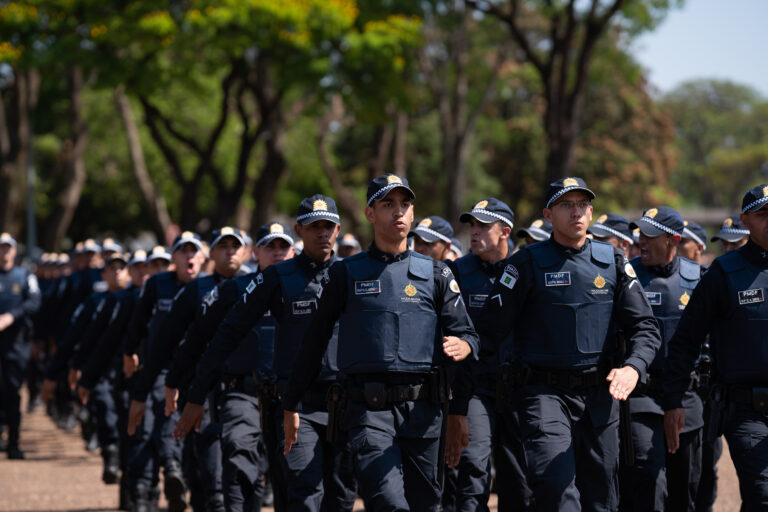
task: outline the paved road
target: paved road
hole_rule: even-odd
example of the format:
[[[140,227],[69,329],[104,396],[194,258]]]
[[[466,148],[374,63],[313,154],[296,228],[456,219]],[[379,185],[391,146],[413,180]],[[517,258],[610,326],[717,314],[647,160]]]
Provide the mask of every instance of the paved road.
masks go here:
[[[78,433],[69,433],[56,428],[40,407],[33,413],[23,415],[21,445],[27,456],[25,461],[10,461],[0,454],[0,511],[30,512],[55,511],[74,511],[91,512],[115,510],[118,502],[118,485],[106,486],[101,481],[101,458],[96,454],[85,451],[83,442]],[[734,470],[726,448],[720,463],[720,490],[715,512],[737,512],[740,505],[738,486]],[[495,496],[492,496],[491,510],[495,510]],[[166,505],[161,499],[161,508]],[[273,509],[263,509],[268,512]]]

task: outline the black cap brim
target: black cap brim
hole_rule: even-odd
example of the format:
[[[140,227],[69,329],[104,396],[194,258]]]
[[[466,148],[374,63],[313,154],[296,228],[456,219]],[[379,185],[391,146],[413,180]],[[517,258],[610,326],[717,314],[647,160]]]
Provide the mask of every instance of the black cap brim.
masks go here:
[[[600,224],[596,224],[588,228],[587,232],[594,236],[601,237],[615,237],[630,243],[635,243],[631,235],[627,235],[610,229],[605,226]]]
[[[546,208],[551,208],[552,203],[564,195],[571,192],[575,191],[579,191],[583,192],[588,196],[590,201],[594,200],[596,196],[594,192],[587,188],[578,186],[574,186],[572,187],[568,187],[560,191],[555,195],[547,200]]]
[[[340,224],[340,217],[332,213],[326,212],[310,212],[312,213],[297,218],[297,223],[300,225],[307,225],[316,222],[326,220],[332,222],[337,225]]]
[[[732,243],[741,240],[749,234],[728,232],[721,231],[709,240],[713,242],[721,240]]]
[[[422,229],[417,228],[409,232],[408,236],[419,236],[424,242],[429,243],[433,243],[437,241],[447,242],[438,236],[433,233],[430,233]]]
[[[415,200],[415,194],[412,189],[405,185],[400,183],[390,185],[396,185],[391,187],[388,186],[381,189],[375,194],[368,199],[367,204],[369,206],[375,201],[384,199],[387,195],[398,188],[402,188],[410,195],[411,199]]]
[[[459,219],[461,223],[466,223],[470,222],[470,218],[474,218],[479,221],[486,224],[501,221],[501,219],[488,215],[478,212],[466,212],[461,215]]]
[[[535,240],[540,241],[548,240],[551,236],[551,234],[541,229],[531,227],[521,228],[516,233],[517,238],[525,238],[527,235]]]
[[[636,222],[630,223],[630,229],[635,230],[633,229],[639,228],[641,233],[649,237],[655,237],[659,236],[663,234],[670,234],[665,231],[658,228],[647,222],[641,219]]]
[[[198,240],[194,238],[189,238],[185,239],[181,239],[171,248],[171,253],[175,252],[186,244],[189,243],[195,246],[199,250],[203,249],[202,243]]]
[[[225,238],[230,237],[234,239],[239,242],[241,246],[245,245],[244,239],[240,236],[236,234],[232,233],[228,233],[226,234],[220,235],[212,241],[210,248],[212,249],[220,242]]]
[[[277,239],[281,239],[289,243],[292,247],[294,244],[294,240],[289,236],[283,233],[271,233],[258,240],[255,244],[256,246],[260,247],[264,246],[268,244],[273,240]]]

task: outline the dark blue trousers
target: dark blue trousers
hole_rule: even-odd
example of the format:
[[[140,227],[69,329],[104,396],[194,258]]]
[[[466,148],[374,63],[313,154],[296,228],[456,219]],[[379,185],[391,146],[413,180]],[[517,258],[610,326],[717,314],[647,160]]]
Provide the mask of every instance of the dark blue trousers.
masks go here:
[[[97,427],[97,435],[100,447],[103,449],[109,445],[115,445],[119,442],[118,421],[118,415],[116,406],[113,395],[112,385],[107,377],[102,377],[90,393],[88,404],[88,408],[93,418],[95,418]]]
[[[712,512],[714,503],[717,496],[718,477],[717,472],[717,464],[722,454],[722,437],[718,437],[713,441],[703,441],[702,448],[702,470],[700,482],[696,497],[696,512]]]
[[[29,348],[26,341],[20,338],[15,340],[2,340],[0,356],[0,402],[9,430],[9,437],[15,443],[18,439],[21,416],[20,407],[20,388],[23,382],[29,359]]]
[[[664,511],[667,489],[666,450],[663,416],[655,413],[635,413],[631,415],[632,441],[634,447],[635,461],[633,467],[621,467],[621,512],[639,511],[638,512]]]
[[[754,512],[768,510],[768,415],[753,410],[748,404],[735,404],[725,429],[725,436],[738,477],[742,503],[741,512]]]

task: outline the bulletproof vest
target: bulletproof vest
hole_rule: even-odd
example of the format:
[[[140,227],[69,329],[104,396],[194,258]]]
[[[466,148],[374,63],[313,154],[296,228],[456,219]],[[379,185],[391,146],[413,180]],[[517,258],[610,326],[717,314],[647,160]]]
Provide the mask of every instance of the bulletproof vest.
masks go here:
[[[687,259],[679,257],[678,271],[666,277],[654,273],[647,267],[642,265],[639,257],[634,258],[631,262],[659,325],[662,341],[662,345],[649,368],[652,371],[663,371],[668,349],[667,346],[675,331],[683,311],[700,279],[701,269],[698,264]]]
[[[373,258],[365,251],[343,260],[346,270],[346,307],[340,318],[339,347],[339,367],[343,373],[353,374],[395,371],[418,372],[427,372],[441,362],[441,341],[438,329],[438,315],[434,297],[435,291],[433,260],[413,252],[400,261],[386,263]]]
[[[237,348],[227,359],[224,366],[224,373],[230,375],[250,375],[254,372],[260,370],[266,374],[271,373],[273,368],[274,348],[276,329],[276,319],[268,311],[241,341]],[[240,294],[246,293],[247,286],[256,277],[256,273],[252,273],[235,278]]]
[[[153,313],[148,326],[148,334],[144,344],[145,355],[149,356],[149,348],[159,333],[160,328],[170,312],[175,297],[179,290],[183,285],[177,280],[175,272],[163,272],[151,277],[156,281],[157,300],[154,306]]]
[[[25,301],[28,288],[28,282],[27,277],[29,273],[25,268],[15,266],[7,272],[0,272],[0,314],[6,313],[20,306]],[[2,332],[0,332],[0,336],[5,339],[15,338],[19,333],[24,324],[24,319],[14,319],[14,323]]]
[[[764,384],[768,382],[766,371],[768,366],[768,269],[755,265],[743,257],[740,249],[727,253],[716,260],[724,271],[727,279],[728,288],[727,301],[724,318],[715,322],[710,337],[716,369],[724,382],[731,384]]]
[[[617,283],[617,274],[614,256],[614,248],[609,244],[587,239],[588,246],[578,253],[568,255],[553,245],[553,241],[544,241],[522,249],[528,251],[531,259],[534,285],[528,295],[515,332],[514,351],[524,363],[543,368],[572,369],[593,367],[616,351],[616,338],[612,318],[613,301]]]
[[[462,296],[472,322],[477,326],[482,309],[496,280],[496,275],[492,275],[483,270],[481,260],[475,255],[470,253],[454,262],[458,275],[456,276],[459,282]],[[492,342],[481,336],[480,340],[479,361],[469,364],[474,374],[491,374],[496,373],[498,366],[498,360],[495,347]],[[506,340],[502,345],[507,346]]]
[[[279,379],[287,379],[312,316],[317,310],[317,300],[322,291],[321,281],[325,271],[319,272],[310,276],[302,269],[296,260],[292,259],[274,265],[280,280],[284,309],[284,313],[278,325],[275,337],[273,370]],[[335,374],[339,369],[337,364],[338,326],[334,326],[334,332],[323,358],[323,365],[317,380],[329,380],[335,378]]]

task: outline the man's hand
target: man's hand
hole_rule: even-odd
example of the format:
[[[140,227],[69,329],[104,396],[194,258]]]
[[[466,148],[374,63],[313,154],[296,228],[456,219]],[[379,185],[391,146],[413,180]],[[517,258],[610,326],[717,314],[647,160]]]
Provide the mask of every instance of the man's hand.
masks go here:
[[[49,402],[52,399],[56,389],[57,385],[55,380],[48,379],[44,379],[43,383],[41,388],[40,395],[41,400],[45,403]]]
[[[0,333],[6,329],[13,324],[14,320],[14,316],[10,313],[4,313],[0,315]]]
[[[685,410],[682,408],[676,408],[664,412],[664,428],[668,452],[673,455],[679,448],[679,433],[685,428]]]
[[[293,445],[297,442],[297,435],[300,423],[300,418],[298,413],[292,411],[284,410],[284,434],[285,438],[284,455],[289,454]]]
[[[129,378],[137,371],[139,363],[139,359],[137,354],[127,355],[123,354],[123,367],[125,375]]]
[[[132,400],[130,405],[127,432],[130,435],[134,435],[138,426],[142,423],[146,409],[146,403],[136,400]]]
[[[610,383],[609,392],[614,399],[619,400],[626,400],[635,388],[639,378],[638,371],[629,366],[623,366],[625,367],[612,369],[606,379]]]
[[[452,360],[457,362],[463,360],[471,354],[471,347],[467,342],[459,338],[452,336],[443,336],[443,348],[445,355],[451,358]]]
[[[81,376],[81,371],[74,368],[70,368],[68,372],[67,381],[70,389],[74,391]]]
[[[179,395],[179,392],[177,388],[171,388],[166,386],[164,387],[165,395],[165,416],[168,417],[178,409],[177,403]]]
[[[89,401],[90,390],[82,386],[78,386],[77,389],[77,394],[83,406],[87,405],[88,399]]]
[[[468,420],[466,416],[449,414],[447,424],[445,462],[450,467],[454,467],[458,465],[462,450],[468,446],[469,441],[470,429]]]
[[[178,441],[182,439],[194,428],[196,432],[200,432],[201,425],[205,414],[205,409],[203,405],[187,402],[179,419],[176,424],[172,435],[173,439]]]

